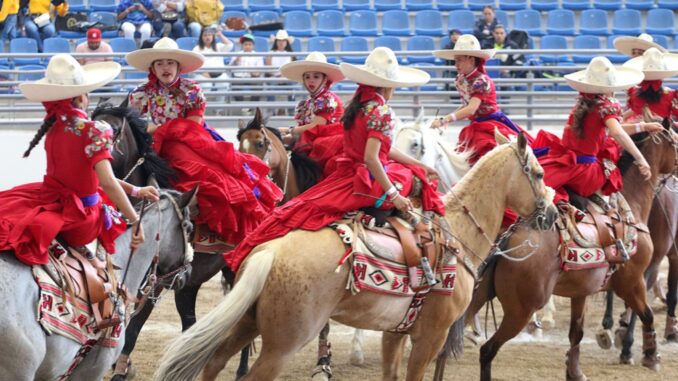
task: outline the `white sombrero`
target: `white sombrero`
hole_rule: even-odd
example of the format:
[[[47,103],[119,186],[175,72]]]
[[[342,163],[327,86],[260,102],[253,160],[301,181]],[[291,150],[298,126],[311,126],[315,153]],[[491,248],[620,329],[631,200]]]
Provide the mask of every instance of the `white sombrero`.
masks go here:
[[[303,74],[307,72],[319,72],[325,74],[333,82],[337,82],[344,79],[344,75],[338,65],[328,63],[325,54],[318,52],[312,52],[303,60],[290,62],[281,66],[280,71],[282,76],[291,80],[298,82],[303,83]]]
[[[419,86],[427,83],[430,79],[430,75],[424,71],[407,67],[400,67],[397,58],[391,49],[384,47],[377,47],[368,56],[364,65],[355,65],[347,63],[340,63],[340,69],[346,78],[357,83],[371,86],[389,88],[400,87]]]
[[[633,58],[623,64],[624,67],[627,67],[642,71],[644,74],[644,80],[662,80],[678,74],[678,54],[664,53],[655,48],[649,48],[644,52],[643,56]]]
[[[20,83],[19,88],[28,100],[41,102],[68,99],[88,93],[105,85],[117,77],[121,70],[121,66],[114,62],[104,62],[94,63],[82,66],[70,54],[57,54],[51,58],[47,67],[44,78],[33,82]]]
[[[287,31],[283,29],[281,29],[275,34],[277,35],[271,35],[270,38],[271,41],[278,40],[287,40],[291,45],[294,41],[294,37],[290,36],[289,36]]]
[[[656,48],[662,52],[666,52],[666,49],[660,45],[654,42],[652,37],[648,34],[642,33],[637,37],[625,36],[619,37],[614,40],[614,46],[617,50],[623,54],[628,56],[632,56],[632,49],[640,49],[644,51],[652,47]]]
[[[153,62],[162,59],[171,59],[179,62],[180,70],[180,74],[189,73],[201,68],[204,62],[204,58],[201,54],[194,52],[180,49],[175,41],[169,38],[165,37],[157,41],[152,48],[136,50],[127,54],[125,58],[130,65],[141,71],[148,72]]]
[[[643,72],[638,70],[626,67],[616,67],[605,57],[599,56],[593,58],[585,70],[578,71],[564,76],[569,86],[578,91],[583,93],[598,94],[603,94],[627,89],[640,83],[644,77]]]
[[[477,57],[486,60],[494,56],[496,49],[482,49],[478,40],[474,35],[466,34],[459,37],[459,38],[455,44],[454,49],[442,50],[436,50],[433,54],[437,57],[449,60],[454,60],[455,56],[462,55]]]

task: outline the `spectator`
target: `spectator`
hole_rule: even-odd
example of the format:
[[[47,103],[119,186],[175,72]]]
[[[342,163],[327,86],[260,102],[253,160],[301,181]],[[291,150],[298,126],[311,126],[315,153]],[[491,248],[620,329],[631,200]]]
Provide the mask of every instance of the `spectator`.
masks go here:
[[[248,33],[240,37],[239,41],[242,47],[241,55],[234,57],[229,64],[230,66],[251,67],[251,68],[264,66],[264,60],[262,56],[253,55],[255,44],[254,36]],[[232,76],[235,78],[256,78],[261,76],[262,72],[258,71],[234,70]],[[254,82],[255,83],[242,82],[236,85],[243,86],[240,90],[247,90],[247,86],[258,86],[261,84]],[[251,102],[259,101],[259,96],[251,96]],[[242,96],[236,96],[234,100],[241,101],[244,99]]]
[[[4,41],[13,39],[17,37],[17,25],[19,6],[19,0],[4,0],[0,9],[0,23],[2,24],[2,28],[0,34],[0,39]]]
[[[28,14],[24,21],[26,36],[34,39],[37,43],[39,52],[43,52],[43,39],[55,36],[56,32],[55,26],[50,17],[56,12],[59,16],[64,16],[68,10],[68,3],[64,0],[29,0],[28,7]]]
[[[79,44],[75,49],[75,53],[112,53],[113,51],[110,45],[101,39],[101,31],[97,28],[90,28],[87,32],[87,41]],[[98,62],[111,61],[113,57],[107,56],[109,57],[79,57],[78,62],[82,65]]]
[[[511,40],[507,40],[507,36],[505,28],[502,24],[498,24],[493,31],[492,35],[493,37],[492,42],[484,46],[485,49],[507,50],[520,48]],[[524,55],[520,54],[509,54],[497,53],[495,58],[500,60],[502,66],[521,66],[525,63]]]
[[[117,8],[117,20],[122,22],[121,27],[125,38],[134,39],[136,31],[139,31],[141,35],[140,39],[142,42],[146,40],[150,37],[152,31],[151,22],[154,16],[152,12],[153,6],[150,0],[121,0]]]
[[[481,44],[481,46],[485,46],[487,43],[491,43],[492,39],[492,32],[497,25],[497,21],[495,18],[495,13],[493,7],[490,5],[488,5],[483,8],[483,15],[476,23],[474,31],[474,34]]]
[[[201,33],[197,44],[193,49],[194,52],[203,54],[206,53],[224,53],[232,51],[234,47],[233,42],[224,35],[221,29],[216,24],[205,28],[204,27]],[[204,79],[228,79],[229,75],[225,70],[224,56],[205,56],[205,61],[202,68],[207,70],[197,74],[198,77],[204,77]],[[202,87],[205,89],[220,90],[228,90],[231,85],[227,82],[205,82]],[[217,102],[224,100],[224,96],[217,96]],[[215,37],[218,37],[219,43]]]
[[[224,6],[221,0],[186,0],[186,11],[188,23],[188,32],[191,37],[197,37],[200,35],[202,28],[207,27],[214,24],[218,24],[223,12]]]
[[[452,29],[449,33],[449,41],[444,47],[444,49],[449,50],[453,49],[458,39],[463,33],[458,29]],[[456,70],[452,70],[445,70],[443,73],[443,78],[456,78]],[[455,66],[455,61],[452,59],[446,60],[445,61],[445,66],[451,66],[451,67]],[[445,83],[445,90],[448,91],[454,90],[454,85],[450,83]]]
[[[273,40],[273,44],[271,48],[271,52],[293,52],[292,45],[291,45],[294,40],[294,37],[289,36],[286,30],[279,30],[275,36],[271,36]],[[265,65],[279,68],[283,65],[295,60],[296,60],[294,56],[284,55],[286,56],[280,56],[277,55],[273,56],[267,56],[265,59]],[[276,77],[280,77],[281,75],[279,71],[271,73],[267,76]]]
[[[161,37],[170,37],[175,40],[185,36],[186,32],[185,22],[184,24],[185,16],[184,10],[185,8],[184,0],[152,0],[153,2],[155,16],[152,23],[155,34]]]

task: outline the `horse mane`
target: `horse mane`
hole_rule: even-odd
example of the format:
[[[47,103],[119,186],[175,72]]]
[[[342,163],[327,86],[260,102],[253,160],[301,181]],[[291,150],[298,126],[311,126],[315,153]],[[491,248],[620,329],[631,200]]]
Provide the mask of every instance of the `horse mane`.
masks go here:
[[[127,98],[119,106],[115,106],[109,102],[105,102],[98,105],[92,114],[92,120],[101,115],[109,115],[123,119],[126,119],[136,143],[140,154],[144,159],[142,166],[147,174],[154,174],[158,183],[161,188],[171,188],[172,181],[176,179],[177,174],[171,167],[168,162],[161,158],[153,151],[152,146],[153,141],[152,137],[147,131],[147,123],[136,110],[129,108]]]

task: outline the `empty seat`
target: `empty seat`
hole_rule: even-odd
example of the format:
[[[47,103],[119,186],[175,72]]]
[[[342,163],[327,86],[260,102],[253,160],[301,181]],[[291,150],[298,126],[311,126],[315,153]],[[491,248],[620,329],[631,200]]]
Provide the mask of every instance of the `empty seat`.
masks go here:
[[[273,11],[278,10],[275,0],[248,0],[247,5],[248,3],[248,8],[253,11],[257,11],[266,10]]]
[[[413,11],[428,10],[435,9],[431,0],[405,0],[405,8],[409,11]]]
[[[527,8],[527,0],[499,0],[499,8],[503,10],[512,11],[522,10]]]
[[[368,10],[364,10],[362,11],[356,11],[351,13],[349,20],[349,30],[350,34],[358,36],[378,36],[377,25],[377,19],[376,12]]]
[[[255,38],[255,49],[254,47],[255,52],[268,52],[270,49],[270,43],[268,38],[267,37],[259,36],[254,36]]]
[[[507,31],[507,34],[510,29],[511,29],[509,25],[509,19],[508,14],[506,11],[502,10],[495,10],[495,17],[498,23],[499,24],[503,25]]]
[[[374,0],[374,8],[378,11],[383,11],[395,9],[403,9],[402,5],[401,0]]]
[[[649,34],[672,35],[675,33],[674,11],[667,9],[652,9],[648,11],[646,21],[646,27],[645,31]]]
[[[547,11],[557,9],[559,6],[559,0],[531,0],[530,5],[531,9],[537,10],[540,11]]]
[[[622,54],[617,53],[615,54],[607,54],[606,57],[613,63],[621,63],[625,62],[630,58]],[[614,36],[609,36],[607,39],[607,49],[611,49],[616,50],[614,46],[614,40],[619,37],[621,36],[617,35],[612,35]]]
[[[580,34],[597,35],[609,35],[608,20],[608,14],[606,11],[599,9],[589,9],[582,12],[580,16]]]
[[[177,44],[180,49],[185,50],[191,51],[197,44],[198,42],[197,38],[193,37],[181,37],[177,39],[176,40]]]
[[[465,0],[437,0],[436,4],[437,4],[438,9],[442,11],[448,11],[466,9],[465,2]]]
[[[527,32],[530,36],[542,36],[544,33],[541,24],[541,17],[540,12],[532,9],[522,10],[516,12],[514,18],[514,24],[513,29],[523,30]]]
[[[573,10],[561,9],[548,11],[546,30],[547,34],[566,35],[571,36],[575,35],[575,16]]]
[[[280,16],[277,12],[264,10],[265,11],[258,11],[251,13],[251,25],[256,25],[261,24],[281,21]],[[267,37],[271,34],[271,30],[255,30],[251,33],[256,36],[267,36]]]
[[[573,44],[573,49],[601,49],[601,42],[599,37],[590,35],[580,35],[575,37]],[[572,58],[575,63],[587,63],[591,61],[595,56],[595,54],[575,54]]]
[[[547,35],[543,37],[542,36],[541,41],[540,48],[545,50],[550,49],[566,50],[568,49],[566,37],[558,35]],[[565,62],[570,60],[566,55],[552,54],[541,54],[540,59],[546,64],[556,64],[559,62]]]
[[[394,36],[380,36],[375,39],[374,44],[374,48],[381,47],[386,47],[390,49],[395,52],[402,51],[401,38]],[[401,55],[396,54],[399,62],[399,64],[405,64],[405,57]]]
[[[655,0],[626,0],[625,5],[627,9],[644,10],[651,10],[654,6]],[[675,0],[659,0],[657,6],[658,8],[663,9],[678,9],[678,2]]]
[[[220,19],[220,23],[225,23],[226,20],[232,17],[247,19],[247,15],[241,11],[225,11],[222,15]],[[239,37],[248,32],[244,29],[242,30],[224,30],[223,32],[225,36],[230,37]]]
[[[28,65],[24,65],[19,68],[20,71],[18,75],[18,81],[36,81],[41,79],[45,76],[44,72],[46,67],[42,65],[33,64]]]
[[[103,11],[92,12],[89,16],[89,21],[93,23],[100,23],[99,27],[102,32],[101,34],[102,38],[114,38],[119,36],[117,17],[117,14],[113,12]]]
[[[91,11],[96,11],[115,12],[118,4],[118,2],[114,2],[109,0],[88,0],[89,7]]]
[[[38,53],[37,43],[34,39],[30,38],[24,38],[20,37],[10,40],[10,46],[9,53],[36,54]],[[12,58],[16,66],[27,65],[36,65],[40,64],[40,59],[36,57],[37,58]]]
[[[638,10],[628,9],[622,9],[614,12],[613,19],[612,33],[626,35],[637,35],[641,33],[641,15]]]
[[[308,40],[308,51],[311,52],[316,51],[325,53],[330,52],[335,52],[335,44],[333,39],[328,37],[320,37],[313,37]],[[337,56],[328,56],[327,58],[328,62],[333,63],[337,62]]]
[[[562,7],[563,9],[574,10],[582,10],[591,8],[590,4],[590,0],[562,0]]]
[[[370,0],[344,0],[343,2],[343,6],[346,11],[364,10],[368,10],[371,9]]]
[[[429,36],[414,36],[409,39],[407,46],[407,51],[425,51],[432,52],[435,48],[435,43],[433,38]],[[408,55],[408,63],[435,63],[436,58],[431,54],[425,55]]]
[[[46,38],[43,42],[43,53],[70,53],[71,50],[69,42],[67,39],[59,37],[54,37],[50,38]]]
[[[669,49],[669,41],[667,36],[663,35],[652,35],[653,41],[666,49]]]
[[[619,0],[593,0],[593,7],[597,9],[606,10],[616,10],[621,9],[623,3]]]
[[[310,13],[306,11],[291,11],[285,14],[285,23],[284,21],[285,28],[289,34],[293,36],[306,37],[314,36],[315,35],[312,29],[312,17]]]
[[[415,34],[418,35],[437,36],[441,36],[445,34],[442,23],[442,16],[440,12],[436,10],[426,10],[417,12],[415,18]]]
[[[68,3],[68,10],[71,12],[85,12],[89,11],[89,8],[85,4],[85,0],[69,0]]]
[[[475,20],[474,13],[469,10],[455,10],[450,12],[449,11],[448,22],[448,30],[458,29],[464,34],[472,34],[475,26]]]
[[[109,44],[115,53],[126,53],[131,52],[137,49],[136,41],[132,39],[128,39],[123,37],[114,38],[109,40]],[[126,64],[123,57],[116,57],[115,61],[122,64]]]
[[[407,36],[411,35],[410,27],[409,22],[409,15],[407,11],[401,10],[390,10],[385,12],[384,13],[382,19],[382,32],[384,35],[397,36]]]
[[[344,21],[344,14],[342,11],[334,10],[324,10],[316,14],[317,34],[321,36],[342,36],[346,35]]]
[[[468,7],[470,10],[477,11],[482,10],[485,6],[489,5],[494,7],[495,5],[495,0],[468,0]]]
[[[352,36],[342,39],[341,44],[341,52],[365,52],[369,51],[368,45],[368,41],[363,37]],[[356,64],[364,64],[366,58],[366,54],[362,56],[342,56],[341,59],[344,62]]]
[[[224,6],[224,10],[227,11],[243,11],[247,9],[247,8],[244,3],[244,0],[221,0],[221,1]],[[70,5],[70,0],[69,3]]]
[[[308,3],[307,5],[307,0],[284,0],[286,1],[281,1],[280,5],[281,11],[286,12],[296,10],[309,10]]]
[[[335,0],[312,0],[311,3],[311,7],[314,11],[331,10],[337,10],[341,9],[339,5],[339,2]],[[282,0],[285,1],[287,0]]]

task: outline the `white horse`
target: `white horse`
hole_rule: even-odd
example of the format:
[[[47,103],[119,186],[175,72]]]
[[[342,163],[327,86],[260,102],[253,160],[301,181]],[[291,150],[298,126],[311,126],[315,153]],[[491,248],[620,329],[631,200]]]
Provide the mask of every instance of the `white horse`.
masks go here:
[[[36,318],[39,294],[39,289],[32,273],[32,269],[17,260],[12,252],[1,252],[0,257],[0,297],[4,303],[0,319],[0,340],[3,344],[0,348],[0,378],[13,381],[54,380],[65,374],[81,348],[78,342],[57,334],[47,335]],[[183,217],[189,213],[187,206],[194,196],[195,190],[181,195],[175,192],[162,191],[160,201],[147,207],[143,219],[146,242],[138,248],[132,258],[129,247],[132,233],[131,228],[115,240],[118,251],[112,258],[115,266],[124,270],[131,261],[125,284],[131,295],[136,295],[158,249],[163,263],[170,258],[183,262],[189,252],[185,250],[188,245],[185,238],[190,228]],[[96,345],[74,371],[68,380],[101,380],[115,361],[124,343],[115,348],[101,347]],[[162,240],[158,243],[154,238],[158,233]],[[120,273],[117,280],[121,280]]]

